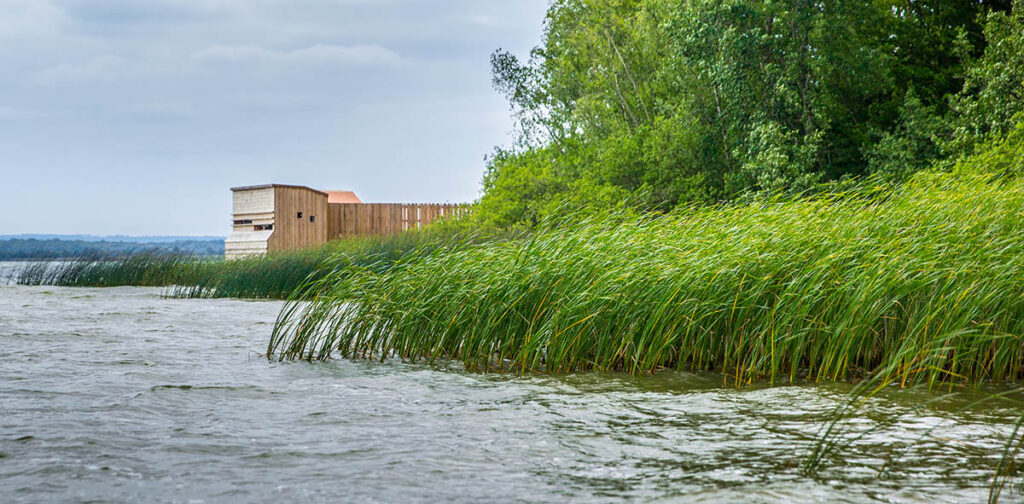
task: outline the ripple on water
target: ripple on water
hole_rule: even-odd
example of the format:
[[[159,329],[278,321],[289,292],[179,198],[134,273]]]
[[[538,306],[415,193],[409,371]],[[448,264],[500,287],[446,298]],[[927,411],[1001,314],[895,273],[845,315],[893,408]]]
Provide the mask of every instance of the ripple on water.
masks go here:
[[[847,427],[860,437],[811,479],[798,470],[825,418],[850,388],[842,385],[723,389],[721,376],[668,372],[639,377],[598,373],[567,376],[515,376],[468,374],[457,367],[368,362],[274,363],[259,357],[281,304],[274,302],[162,299],[159,288],[76,289],[4,287],[0,292],[0,398],[0,501],[209,502],[340,502],[592,502],[631,501],[720,503],[743,502],[977,502],[986,499],[988,481],[1017,410],[996,404],[963,409],[972,399],[939,401],[920,412],[914,406],[935,396],[917,391],[886,391],[867,405]]]

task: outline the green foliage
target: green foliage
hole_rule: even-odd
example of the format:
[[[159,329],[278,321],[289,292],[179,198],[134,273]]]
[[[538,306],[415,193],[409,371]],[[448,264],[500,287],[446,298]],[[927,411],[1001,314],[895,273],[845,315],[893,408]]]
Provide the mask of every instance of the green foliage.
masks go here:
[[[337,354],[346,357],[461,360],[469,369],[564,372],[592,370],[640,373],[666,368],[719,371],[732,381],[850,380],[882,370],[889,381],[904,385],[1020,379],[1024,374],[1024,321],[1018,315],[1024,311],[1024,179],[1010,177],[995,182],[984,166],[952,172],[925,172],[870,199],[857,192],[711,208],[694,208],[664,216],[598,216],[566,226],[543,227],[525,240],[481,245],[410,257],[384,272],[334,273],[308,286],[304,303],[294,302],[285,307],[268,349],[270,355],[287,359],[325,359]]]
[[[985,19],[984,34],[987,46],[982,57],[968,68],[966,80],[962,91],[952,101],[952,107],[956,114],[956,136],[949,147],[955,153],[970,153],[973,146],[978,143],[1006,133],[1017,124],[1015,117],[1024,112],[1024,0],[1015,0],[1013,12],[990,12]]]
[[[520,222],[534,225],[543,217],[544,206],[559,195],[566,192],[566,187],[553,172],[555,168],[548,148],[536,148],[516,156],[508,152],[499,151],[489,161],[488,170],[484,180],[485,193],[477,206],[475,214],[484,224],[502,227],[509,227]]]
[[[857,146],[871,120],[868,105],[885,96],[891,85],[888,54],[873,32],[885,21],[883,14],[869,2],[755,2],[740,0],[724,1],[681,1],[669,29],[675,43],[676,66],[688,79],[687,91],[693,94],[695,116],[714,134],[707,138],[709,150],[715,153],[707,166],[724,178],[726,198],[748,188],[775,190],[791,187],[800,191],[819,173],[831,178],[858,172],[860,153]]]
[[[883,175],[898,180],[903,179],[916,172],[926,168],[935,160],[940,157],[940,144],[948,137],[949,129],[944,121],[935,113],[934,109],[923,104],[912,88],[907,91],[903,104],[899,110],[899,118],[894,129],[888,132],[881,133],[878,142],[866,148],[870,173]]]
[[[882,33],[889,41],[890,53],[895,62],[892,68],[896,89],[894,97],[901,98],[912,88],[927,107],[935,107],[938,116],[945,117],[947,110],[946,98],[962,91],[965,72],[971,60],[981,55],[986,47],[983,17],[989,12],[1005,12],[1010,10],[1013,0],[950,1],[946,0],[884,0],[877,3],[878,7],[890,13],[885,24],[879,27]],[[892,114],[892,108],[881,112]]]
[[[1001,177],[1016,177],[1024,175],[1024,114],[1018,114],[1015,127],[1004,136],[992,139],[979,146],[974,154],[960,159],[953,168],[954,172],[967,173],[979,171]]]
[[[797,141],[798,133],[775,122],[768,122],[757,125],[750,133],[744,147],[748,152],[742,157],[743,163],[737,173],[727,177],[727,189],[733,194],[752,187],[760,191],[775,192],[799,191],[811,188],[820,178],[820,174],[809,168],[820,149],[821,133]]]
[[[1013,114],[1023,106],[1019,90],[1024,66],[1020,8],[1011,13],[1009,0],[952,3],[936,0],[885,0],[866,2],[787,0],[555,0],[549,9],[543,42],[525,62],[500,50],[492,58],[495,87],[507,95],[521,134],[514,147],[499,149],[488,165],[479,218],[494,225],[532,225],[563,209],[623,203],[645,210],[667,211],[678,205],[726,201],[751,192],[798,193],[820,184],[873,173],[900,180],[946,156],[959,155],[989,132],[1004,133]]]
[[[681,82],[663,62],[672,42],[662,27],[669,15],[667,2],[640,0],[558,0],[549,9],[544,46],[536,48],[525,64],[509,53],[498,52],[492,58],[496,87],[508,97],[519,123],[520,139],[515,148],[499,150],[488,165],[480,211],[485,222],[534,224],[565,209],[583,206],[618,205],[625,200],[643,207],[669,209],[681,201],[711,200],[699,158],[694,155],[700,134],[695,123],[680,115],[687,105],[679,100]]]

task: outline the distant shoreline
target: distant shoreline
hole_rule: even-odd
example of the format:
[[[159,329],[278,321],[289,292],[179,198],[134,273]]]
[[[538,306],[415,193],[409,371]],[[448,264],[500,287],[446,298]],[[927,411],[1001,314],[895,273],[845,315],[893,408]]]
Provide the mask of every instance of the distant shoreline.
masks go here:
[[[205,241],[224,240],[227,236],[209,235],[105,235],[81,234],[58,234],[36,233],[27,233],[25,234],[0,234],[0,241],[11,240],[51,240],[97,242],[155,243],[167,243],[183,241]]]
[[[167,237],[138,237],[134,239],[116,240],[51,238],[8,238],[0,237],[0,260],[37,261],[86,259],[96,257],[122,256],[143,253],[162,253],[180,255],[211,256],[222,256],[224,251],[224,239],[219,237],[182,237],[172,240]]]

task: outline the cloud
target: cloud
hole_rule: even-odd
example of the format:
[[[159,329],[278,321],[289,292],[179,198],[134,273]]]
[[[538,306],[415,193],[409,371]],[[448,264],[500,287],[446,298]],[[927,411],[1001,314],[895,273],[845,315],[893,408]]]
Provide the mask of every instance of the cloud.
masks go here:
[[[487,15],[477,14],[469,17],[469,23],[486,28],[493,28],[502,27],[503,25],[499,20],[493,17]]]
[[[49,35],[55,34],[68,21],[65,11],[46,0],[0,0],[0,38],[18,38],[30,36]]]
[[[342,66],[395,66],[401,62],[402,58],[397,52],[375,44],[346,46],[318,44],[304,48],[290,51],[271,50],[258,45],[236,45],[232,46],[216,45],[193,53],[192,58],[201,62],[218,63],[222,62],[255,64],[266,63],[307,65]]]
[[[76,23],[96,25],[105,29],[122,26],[133,25],[151,26],[199,21],[213,17],[246,14],[266,7],[264,2],[248,0],[58,0],[0,0],[0,2],[11,1],[56,2]]]
[[[91,58],[78,63],[63,63],[46,68],[35,75],[35,80],[40,83],[50,85],[87,80],[102,80],[114,78],[128,67],[128,61],[121,57],[109,54]]]
[[[35,117],[40,115],[38,111],[33,110],[3,106],[0,106],[0,120],[14,120]]]
[[[125,112],[131,115],[138,117],[156,119],[180,119],[193,117],[196,111],[194,106],[191,103],[179,101],[152,101],[148,102],[142,102],[133,104],[125,108]]]
[[[498,46],[523,54],[540,41],[548,0],[0,0],[0,149],[8,165],[36,167],[8,181],[22,200],[0,198],[0,215],[16,214],[22,202],[50,190],[54,178],[76,187],[90,187],[80,199],[66,198],[28,220],[8,223],[9,231],[114,232],[145,228],[165,217],[162,209],[121,212],[123,196],[133,183],[154,187],[195,212],[176,220],[167,233],[225,233],[221,215],[231,210],[222,188],[238,184],[241,174],[261,180],[355,187],[368,198],[464,201],[476,197],[483,156],[507,141],[507,104],[492,89],[487,55]],[[90,230],[66,219],[69,212],[95,223]],[[106,213],[119,217],[104,223]],[[83,213],[82,205],[96,207]]]

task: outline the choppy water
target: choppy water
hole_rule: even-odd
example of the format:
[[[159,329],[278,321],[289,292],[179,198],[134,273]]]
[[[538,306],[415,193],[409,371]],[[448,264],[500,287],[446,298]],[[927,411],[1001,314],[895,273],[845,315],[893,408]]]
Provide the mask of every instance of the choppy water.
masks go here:
[[[743,389],[721,388],[720,377],[669,373],[637,378],[592,374],[562,377],[481,375],[408,364],[339,361],[319,364],[269,362],[261,357],[279,302],[162,299],[158,288],[90,289],[0,286],[0,502],[421,502],[592,502],[649,501],[721,503],[744,502],[981,502],[987,497],[989,478],[1017,411],[994,405],[961,410],[968,399],[943,402],[920,413],[903,415],[910,405],[935,396],[920,392],[898,390],[870,403],[859,419],[860,428],[896,421],[893,425],[869,434],[813,478],[801,477],[798,468],[823,417],[839,402],[846,387],[812,386]],[[880,479],[877,468],[900,452]],[[1017,493],[1005,496],[1003,502],[1017,501]]]

